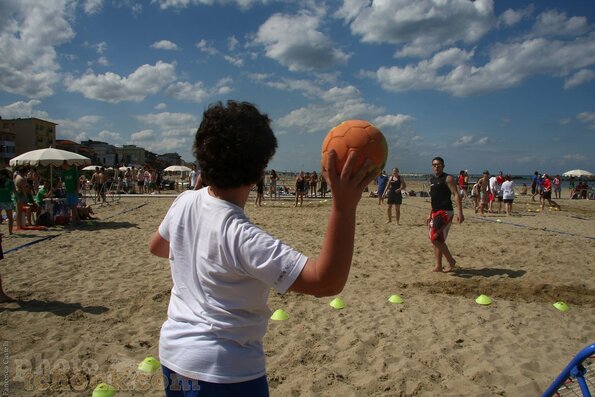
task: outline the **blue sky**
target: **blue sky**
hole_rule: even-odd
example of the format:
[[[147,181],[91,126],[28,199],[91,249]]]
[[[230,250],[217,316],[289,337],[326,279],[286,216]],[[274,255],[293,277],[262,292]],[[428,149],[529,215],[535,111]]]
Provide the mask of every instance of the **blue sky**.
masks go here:
[[[430,0],[326,1],[256,0],[36,0],[1,0],[0,5],[0,117],[38,117],[58,123],[57,139],[100,140],[116,145],[135,144],[157,153],[179,152],[186,161],[192,161],[192,140],[204,109],[215,101],[233,99],[252,101],[271,117],[280,146],[269,167],[279,170],[319,170],[321,144],[328,130],[343,120],[355,118],[370,120],[384,132],[389,144],[388,170],[396,165],[403,172],[430,172],[431,157],[444,156],[447,172],[491,170],[527,175],[536,170],[555,173],[579,167],[595,172],[595,6],[592,0],[552,1]]]

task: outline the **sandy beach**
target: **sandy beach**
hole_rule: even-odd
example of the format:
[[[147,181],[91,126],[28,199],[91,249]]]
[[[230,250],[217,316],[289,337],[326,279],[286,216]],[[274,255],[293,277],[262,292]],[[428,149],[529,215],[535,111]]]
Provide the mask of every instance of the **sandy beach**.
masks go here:
[[[430,206],[428,197],[408,197],[403,200],[401,225],[386,224],[386,208],[365,193],[358,209],[355,251],[349,281],[340,296],[347,306],[340,311],[328,305],[332,298],[318,298],[292,293],[281,295],[271,292],[269,303],[271,310],[282,309],[290,316],[287,321],[271,321],[264,341],[267,358],[267,370],[271,396],[535,396],[544,391],[577,351],[595,340],[595,201],[560,199],[561,212],[547,207],[544,213],[535,212],[539,205],[526,196],[516,197],[512,218],[501,214],[476,215],[467,204],[465,223],[453,225],[447,242],[461,269],[449,274],[432,273],[433,256],[424,221]],[[159,329],[165,319],[171,284],[168,261],[149,254],[147,244],[175,196],[163,197],[128,196],[94,209],[99,219],[74,228],[55,227],[45,231],[27,231],[8,236],[6,221],[1,226],[5,256],[0,265],[5,291],[18,301],[0,304],[0,340],[2,344],[4,387],[9,396],[91,396],[94,386],[101,381],[115,385],[119,396],[162,396],[159,376],[137,373],[137,366],[146,356],[157,356]],[[246,211],[255,224],[312,257],[319,252],[332,199],[307,199],[302,208],[295,208],[291,199],[271,201],[266,197],[262,208],[247,204]],[[482,293],[492,298],[492,304],[484,307],[474,301]],[[552,306],[555,301],[565,301],[571,310],[562,313]],[[394,293],[404,299],[401,305],[387,302]],[[422,188],[409,183],[408,190]]]

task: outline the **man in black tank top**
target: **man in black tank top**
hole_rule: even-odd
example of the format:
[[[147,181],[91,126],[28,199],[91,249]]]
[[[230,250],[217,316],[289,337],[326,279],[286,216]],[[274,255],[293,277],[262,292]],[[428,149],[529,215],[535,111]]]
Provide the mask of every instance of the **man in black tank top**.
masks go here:
[[[459,224],[463,222],[464,218],[461,199],[453,177],[443,172],[444,166],[444,160],[440,157],[435,157],[432,161],[432,166],[434,175],[430,180],[431,211],[426,220],[426,224],[430,229],[429,235],[433,246],[436,260],[436,264],[433,270],[435,272],[451,272],[455,267],[456,261],[452,256],[445,242],[454,215],[451,195],[454,197],[458,212],[457,220]],[[448,266],[443,269],[442,264],[442,257],[444,256],[448,262]]]

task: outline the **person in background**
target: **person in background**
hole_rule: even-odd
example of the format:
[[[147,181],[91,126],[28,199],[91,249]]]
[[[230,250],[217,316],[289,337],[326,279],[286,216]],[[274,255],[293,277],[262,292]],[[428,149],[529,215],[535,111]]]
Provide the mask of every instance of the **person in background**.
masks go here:
[[[276,172],[274,169],[270,171],[269,178],[269,195],[271,200],[277,199],[278,197],[277,185],[278,177]]]
[[[8,170],[4,168],[0,170],[0,218],[3,210],[6,214],[7,219],[9,235],[13,235],[13,218],[14,204],[12,198],[16,192],[14,183],[12,179]]]
[[[394,204],[395,210],[395,216],[397,225],[400,225],[400,207],[402,203],[402,191],[406,189],[406,183],[399,174],[399,169],[394,167],[392,173],[388,180],[386,188],[383,194],[387,196],[387,205],[388,203],[387,213],[388,219],[386,223],[392,222],[392,208]]]
[[[296,176],[295,187],[296,194],[295,197],[295,206],[297,207],[299,201],[299,206],[302,206],[305,193],[306,193],[307,180],[306,179],[303,171],[302,171]]]
[[[263,177],[259,179],[257,183],[256,184],[256,196],[254,205],[257,206],[262,206],[262,201],[264,194],[264,174]]]
[[[326,196],[328,189],[328,185],[325,177],[323,173],[321,171],[320,176],[320,188],[321,196],[322,198],[326,198]]]
[[[77,226],[80,222],[77,208],[79,203],[79,190],[80,190],[78,170],[75,165],[69,166],[65,160],[62,167],[63,171],[62,177],[64,182],[64,187],[66,191],[66,203],[70,209],[70,223]]]
[[[383,170],[381,174],[377,177],[377,190],[378,204],[381,205],[384,203],[384,199],[385,197],[384,193],[388,182],[389,177],[387,175],[385,170]]]
[[[444,160],[440,157],[435,157],[432,161],[432,166],[434,174],[430,181],[431,210],[426,220],[426,225],[429,225],[429,236],[433,246],[435,257],[435,263],[434,272],[443,272],[447,273],[453,271],[456,265],[456,261],[451,254],[446,243],[446,239],[454,216],[451,196],[454,196],[455,201],[458,213],[457,218],[459,224],[463,222],[464,218],[461,199],[454,178],[450,175],[443,172],[444,166]],[[442,262],[442,257],[446,258],[448,266],[443,269]]]
[[[560,175],[556,175],[552,181],[553,185],[554,196],[556,199],[560,199],[561,197],[561,179]]]
[[[512,216],[512,206],[515,196],[514,183],[511,179],[511,175],[506,175],[502,184],[501,189],[502,193],[503,201],[505,205],[505,211],[508,216]]]
[[[543,192],[541,202],[541,212],[543,213],[544,212],[545,202],[547,200],[550,206],[551,206],[558,209],[559,210],[561,209],[560,205],[551,199],[552,195],[552,186],[551,182],[549,178],[549,175],[544,173],[543,176]]]
[[[368,172],[371,161],[367,159],[359,169],[355,169],[356,153],[351,152],[341,173],[336,172],[337,154],[332,150],[324,167],[333,197],[327,228],[318,258],[310,258],[270,235],[252,223],[245,213],[245,206],[254,184],[260,179],[277,146],[277,141],[270,127],[270,119],[250,103],[229,101],[224,105],[219,102],[206,109],[195,137],[194,151],[209,187],[197,191],[191,190],[181,193],[173,203],[149,243],[149,250],[156,256],[169,259],[173,283],[167,317],[160,331],[159,350],[166,396],[239,396],[262,397],[269,396],[263,342],[271,312],[267,305],[271,287],[281,294],[289,291],[317,296],[332,296],[341,292],[347,282],[353,256],[356,222],[356,210],[364,189],[379,171]]]

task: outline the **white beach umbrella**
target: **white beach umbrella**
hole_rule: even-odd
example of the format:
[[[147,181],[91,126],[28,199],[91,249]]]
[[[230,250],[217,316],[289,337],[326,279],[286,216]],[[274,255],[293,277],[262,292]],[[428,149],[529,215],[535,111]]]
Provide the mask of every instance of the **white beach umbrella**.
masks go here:
[[[191,170],[191,169],[185,166],[179,165],[173,165],[164,169],[163,171],[168,172],[190,172]]]
[[[42,166],[50,166],[50,181],[53,181],[53,166],[61,167],[65,162],[69,165],[74,165],[78,166],[91,164],[91,160],[89,158],[73,152],[57,149],[51,147],[27,152],[15,157],[9,161],[9,166],[23,166],[27,165],[35,167]]]
[[[94,165],[91,165],[87,166],[81,169],[84,171],[95,171],[96,168],[101,168],[101,166]]]
[[[64,162],[70,165],[78,165],[76,166],[91,164],[91,159],[76,153],[68,151],[52,148],[46,148],[30,151],[22,154],[10,160],[9,163],[12,166],[20,166],[27,165],[36,167],[39,166],[62,166]]]
[[[565,177],[591,177],[595,176],[594,174],[588,171],[579,169],[573,169],[575,170],[570,170],[563,173],[562,175]]]

